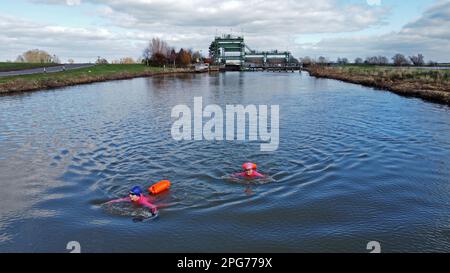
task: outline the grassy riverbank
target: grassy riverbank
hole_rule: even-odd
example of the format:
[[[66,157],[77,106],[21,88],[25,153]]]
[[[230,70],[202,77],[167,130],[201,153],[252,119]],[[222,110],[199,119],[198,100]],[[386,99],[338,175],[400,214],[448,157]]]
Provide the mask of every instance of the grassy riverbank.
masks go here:
[[[313,76],[321,78],[327,78],[339,80],[392,91],[403,96],[411,96],[450,105],[450,69],[439,70],[424,68],[405,68],[377,66],[362,66],[348,65],[346,66],[327,67],[325,66],[312,66],[305,69]]]
[[[0,72],[9,71],[15,71],[29,69],[39,68],[57,66],[60,64],[50,63],[25,63],[5,62],[0,62]]]
[[[140,64],[110,64],[106,65],[97,65],[92,67],[72,70],[68,70],[63,72],[49,73],[44,73],[28,75],[1,77],[0,80],[0,93],[19,92],[47,89],[82,84],[105,81],[127,79],[138,77],[146,77],[159,74],[172,73],[176,73],[191,72],[187,69],[165,69],[158,67],[150,67]]]

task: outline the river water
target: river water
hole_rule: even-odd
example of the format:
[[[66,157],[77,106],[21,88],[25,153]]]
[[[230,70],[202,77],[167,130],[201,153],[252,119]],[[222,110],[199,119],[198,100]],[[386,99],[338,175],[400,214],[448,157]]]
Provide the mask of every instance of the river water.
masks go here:
[[[332,80],[312,78],[300,73],[231,72],[227,73],[154,77],[92,84],[0,97],[0,252],[68,252],[65,245],[72,240],[80,243],[82,252],[367,252],[367,242],[378,241],[383,252],[450,252],[450,107],[407,98],[390,93]],[[224,108],[228,104],[280,105],[279,149],[273,152],[260,152],[260,143],[248,141],[175,141],[171,136],[171,109],[178,104],[193,105],[194,97],[203,97],[203,105],[216,104]],[[105,209],[104,202],[124,196],[134,184],[146,187],[162,179],[170,179],[173,188],[153,200],[160,208],[158,218],[147,221],[136,221],[132,208]],[[248,185],[225,179],[227,175],[239,171],[242,163],[248,161],[257,162],[259,171],[270,175],[272,182]]]

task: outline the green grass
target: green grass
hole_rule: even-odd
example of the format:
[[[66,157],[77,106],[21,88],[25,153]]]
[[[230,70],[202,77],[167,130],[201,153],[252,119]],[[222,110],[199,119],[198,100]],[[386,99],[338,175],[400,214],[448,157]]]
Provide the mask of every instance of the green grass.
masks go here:
[[[27,75],[0,77],[0,93],[20,92],[56,88],[81,84],[87,84],[97,82],[128,79],[138,77],[147,77],[159,72],[173,73],[186,72],[191,72],[186,69],[172,69],[168,68],[164,69],[159,67],[149,67],[142,64],[109,64],[107,65],[96,65],[91,67],[71,70],[67,70],[62,72],[50,73],[43,73]]]
[[[49,73],[43,73],[27,75],[12,76],[4,77],[0,77],[0,83],[4,83],[18,79],[34,81],[32,80],[64,80],[89,76],[90,77],[97,77],[110,76],[116,74],[125,72],[134,74],[132,73],[157,72],[162,71],[162,68],[158,67],[149,67],[142,64],[108,64],[104,65],[96,65],[92,67],[78,69],[72,70],[67,70],[63,72]]]
[[[371,76],[377,78],[388,78],[392,80],[416,80],[433,81],[448,82],[450,78],[450,69],[440,69],[424,68],[406,67],[384,66],[356,65],[348,65],[344,66],[337,66],[336,68],[342,73],[353,75],[367,76]]]
[[[56,66],[60,64],[48,63],[25,63],[5,62],[0,62],[0,72],[11,71],[23,70],[28,69],[38,68]]]

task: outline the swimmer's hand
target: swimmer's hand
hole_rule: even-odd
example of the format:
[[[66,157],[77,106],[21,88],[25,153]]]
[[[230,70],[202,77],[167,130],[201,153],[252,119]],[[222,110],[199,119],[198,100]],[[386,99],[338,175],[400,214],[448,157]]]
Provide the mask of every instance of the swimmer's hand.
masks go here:
[[[158,211],[156,207],[152,207],[154,208],[150,208],[152,209],[150,210],[152,214],[152,216],[154,216],[158,214]]]
[[[133,218],[133,222],[137,223],[138,222],[142,222],[146,219],[143,217],[135,217],[137,218]]]

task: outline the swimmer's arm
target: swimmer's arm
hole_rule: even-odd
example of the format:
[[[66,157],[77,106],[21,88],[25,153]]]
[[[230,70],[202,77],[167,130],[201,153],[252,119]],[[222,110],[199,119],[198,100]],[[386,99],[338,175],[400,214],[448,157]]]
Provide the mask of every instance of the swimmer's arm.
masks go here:
[[[243,173],[235,173],[230,176],[232,177],[243,177],[244,176]]]
[[[108,202],[105,203],[107,204],[119,203],[124,202],[129,202],[132,200],[128,197],[124,197],[126,198],[115,199],[117,200],[112,200]]]
[[[151,203],[147,200],[146,200],[141,204],[143,205],[149,208],[150,208],[151,212],[155,214],[158,212],[156,211],[158,211],[156,206]]]
[[[263,178],[267,176],[265,175],[264,175],[258,172],[255,172],[255,176],[260,177],[258,178]]]

